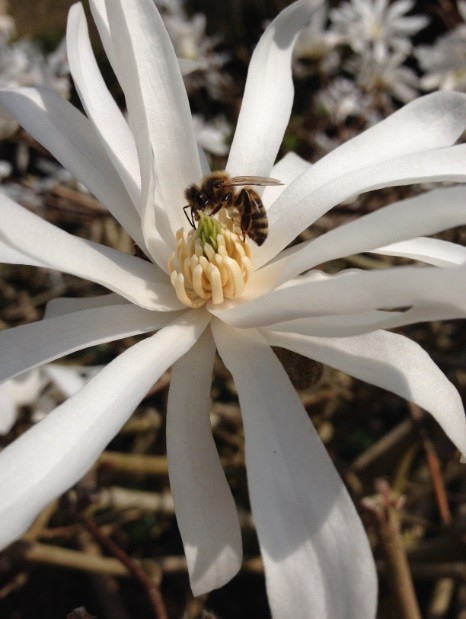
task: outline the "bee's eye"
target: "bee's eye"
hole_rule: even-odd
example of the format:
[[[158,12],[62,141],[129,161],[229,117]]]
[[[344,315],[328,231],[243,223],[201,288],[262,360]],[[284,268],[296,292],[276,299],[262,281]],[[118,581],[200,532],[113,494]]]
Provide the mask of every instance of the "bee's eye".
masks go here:
[[[203,206],[205,206],[208,204],[208,200],[206,196],[202,193],[200,192],[197,197],[198,198],[198,202]]]

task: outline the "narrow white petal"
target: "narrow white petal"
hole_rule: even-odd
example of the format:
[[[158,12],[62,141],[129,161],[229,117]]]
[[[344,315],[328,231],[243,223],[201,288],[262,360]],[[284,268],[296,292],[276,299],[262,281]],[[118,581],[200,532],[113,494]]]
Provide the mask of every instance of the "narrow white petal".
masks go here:
[[[134,205],[137,210],[141,208],[140,177],[137,153],[133,136],[125,119],[107,88],[96,62],[91,45],[84,10],[82,4],[78,3],[71,7],[68,18],[67,37],[67,46],[69,66],[74,83],[86,112],[99,136],[104,147],[118,174],[123,182]]]
[[[26,130],[56,157],[59,162],[66,168],[96,196],[127,231],[140,247],[145,247],[139,220],[135,213],[133,205],[123,184],[108,157],[93,127],[88,119],[69,103],[53,91],[40,88],[22,88],[13,90],[4,89],[0,93],[0,104],[9,111]]]
[[[301,0],[284,9],[265,31],[255,49],[249,65],[247,80],[241,109],[226,168],[231,175],[250,175],[269,176],[283,138],[290,116],[294,93],[291,66],[291,58],[294,44],[300,31],[304,27],[314,13],[322,4],[322,0]]]
[[[36,366],[49,362],[81,349],[130,336],[157,330],[167,325],[178,315],[174,312],[154,312],[128,304],[123,304],[79,311],[12,328],[0,332],[0,348],[8,352],[0,357],[0,383]]]
[[[54,299],[47,303],[44,318],[52,318],[63,315],[68,313],[114,305],[129,304],[128,300],[113,293],[91,297],[61,297]]]
[[[114,37],[118,44],[112,47],[116,64],[116,73],[124,92],[129,120],[135,140],[140,168],[141,188],[141,222],[144,239],[151,256],[163,270],[166,270],[167,259],[174,245],[174,238],[167,212],[164,207],[160,188],[156,183],[154,161],[154,155],[150,137],[148,112],[142,95],[137,62],[133,53],[127,53],[132,50],[131,36],[124,17],[115,2],[112,6],[112,25],[108,24],[107,6],[103,10],[99,0],[99,20],[105,33],[108,25],[110,40]]]
[[[344,314],[295,319],[273,324],[268,327],[272,331],[288,332],[319,337],[339,338],[369,333],[379,329],[391,329],[421,322],[458,319],[466,318],[466,307],[458,308],[440,305],[416,305],[405,311],[371,311],[354,314]]]
[[[354,195],[382,186],[401,185],[426,180],[449,180],[464,181],[464,149],[447,149],[461,134],[466,124],[466,94],[441,92],[417,99],[377,125],[331,152],[289,186],[268,210],[270,228],[269,237],[258,255],[257,268],[272,258],[301,232],[334,205]]]
[[[255,331],[238,331],[214,321],[213,332],[219,353],[233,375],[238,391],[244,422],[246,446],[246,460],[250,498],[265,567],[268,596],[274,619],[307,619],[314,617],[321,619],[371,619],[375,617],[377,590],[375,567],[365,532],[350,498],[279,361],[261,336]]]
[[[380,253],[385,253],[374,248],[419,236],[434,234],[450,228],[466,224],[466,185],[461,185],[456,187],[435,190],[406,200],[401,200],[324,234],[314,240],[302,243],[282,252],[275,261],[257,272],[257,276],[270,277],[275,287],[305,271],[333,259],[371,250]]]
[[[189,185],[200,180],[202,175],[187,94],[173,47],[162,20],[152,0],[107,0],[106,4],[113,39],[120,42],[115,51],[123,80],[122,84],[126,97],[132,126],[137,120],[132,114],[142,112],[145,116],[154,155],[156,175],[162,202],[174,233],[185,223],[182,208],[185,202],[184,191]],[[138,105],[134,101],[136,95],[142,100]]]
[[[155,335],[135,345],[113,361],[73,397],[47,415],[45,419],[30,429],[0,453],[0,493],[2,497],[0,508],[0,517],[2,524],[0,532],[0,547],[4,547],[22,534],[41,510],[53,499],[79,480],[89,469],[100,453],[123,425],[151,386],[166,369],[192,347],[206,327],[208,317],[203,312],[191,312],[171,324]]]
[[[317,337],[328,337],[332,338],[352,336],[370,332],[380,328],[385,322],[404,315],[404,312],[369,311],[353,314],[345,314],[300,318],[272,324],[267,328],[271,331],[288,332]]]
[[[450,308],[452,312],[462,316],[466,308],[466,267],[460,266],[453,268],[443,269],[435,267],[399,267],[377,271],[344,271],[340,274],[318,282],[306,277],[300,278],[290,285],[285,286],[251,302],[235,305],[226,301],[219,309],[209,304],[209,311],[229,324],[241,327],[252,327],[265,326],[284,321],[307,317],[362,312],[370,310],[406,307],[413,305]]]
[[[355,377],[388,390],[415,403],[432,414],[448,436],[463,454],[466,454],[466,419],[460,396],[457,390],[422,348],[416,343],[401,335],[383,331],[377,331],[364,335],[336,339],[307,337],[295,334],[271,332],[264,329],[263,334],[270,345],[283,347],[345,372]]]
[[[181,306],[167,277],[153,263],[74,236],[45,221],[0,193],[0,204],[2,211],[2,218],[0,226],[0,261],[39,266],[73,274],[103,285],[137,304],[150,309],[165,310],[179,309]]]
[[[426,238],[422,237],[392,244],[372,250],[372,252],[381,254],[408,258],[421,261],[436,266],[444,267],[462,265],[466,264],[466,247],[453,243],[438,239]]]
[[[210,392],[215,351],[215,347],[210,329],[207,329],[193,348],[174,365],[169,393],[167,416],[167,448],[170,482],[179,527],[182,537],[187,560],[191,586],[194,595],[200,595],[226,584],[240,569],[242,554],[241,536],[235,504],[223,471],[212,435],[210,420]]]

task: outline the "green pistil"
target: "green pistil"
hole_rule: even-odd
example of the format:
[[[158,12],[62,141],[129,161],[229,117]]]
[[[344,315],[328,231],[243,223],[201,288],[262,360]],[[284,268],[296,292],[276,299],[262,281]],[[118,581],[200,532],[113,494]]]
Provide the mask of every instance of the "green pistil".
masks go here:
[[[218,250],[217,236],[222,233],[222,228],[217,220],[201,212],[196,232],[197,236],[200,240],[203,245],[207,243],[211,245],[215,252],[219,251]]]

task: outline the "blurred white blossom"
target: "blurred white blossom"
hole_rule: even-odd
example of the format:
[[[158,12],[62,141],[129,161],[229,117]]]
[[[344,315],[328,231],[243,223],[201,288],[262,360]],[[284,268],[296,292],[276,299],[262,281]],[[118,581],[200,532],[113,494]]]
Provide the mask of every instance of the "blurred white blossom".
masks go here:
[[[459,0],[457,6],[463,22],[451,31],[439,37],[432,46],[422,45],[415,48],[415,54],[421,67],[425,73],[419,82],[424,90],[444,89],[449,90],[466,90],[466,23],[466,4],[465,0]]]
[[[419,15],[411,16],[406,15],[414,6],[414,0],[396,0],[389,4],[389,0],[351,0],[342,2],[330,12],[333,32],[339,36],[340,42],[348,44],[358,54],[370,54],[378,62],[384,61],[391,52],[395,51],[409,53],[412,46],[411,37],[427,25],[429,21],[427,17]]]
[[[38,422],[48,413],[81,389],[101,368],[91,367],[68,366],[57,364],[48,364],[39,368],[35,368],[27,372],[0,384],[0,435],[8,433],[16,421],[20,408],[26,406],[31,407],[31,421]]]
[[[340,56],[336,48],[339,41],[338,35],[327,27],[327,5],[325,2],[311,19],[307,27],[302,30],[296,42],[293,53],[294,59],[294,71],[297,76],[301,77],[315,70],[316,64],[321,72],[328,73],[337,68],[340,58]]]
[[[224,116],[217,116],[209,121],[199,114],[194,114],[193,119],[196,138],[199,145],[206,151],[218,156],[225,156],[229,151],[228,139],[232,132],[232,128]]]
[[[184,77],[186,86],[189,92],[205,86],[212,99],[221,99],[230,85],[229,77],[221,70],[229,58],[228,54],[219,52],[215,49],[220,41],[220,36],[207,36],[206,31],[206,16],[200,12],[191,17],[175,13],[167,13],[163,19],[178,58],[185,61],[189,61],[191,69]]]
[[[355,79],[358,85],[367,92],[373,93],[382,97],[388,95],[403,103],[406,103],[414,99],[419,93],[419,79],[416,73],[409,67],[405,65],[406,57],[405,52],[395,52],[387,57],[383,62],[378,62],[373,58],[356,60],[355,64],[357,67]],[[390,102],[387,100],[384,107],[390,109]]]
[[[54,52],[45,55],[34,42],[22,38],[18,41],[10,40],[14,33],[14,20],[8,15],[0,15],[0,87],[35,86],[45,86],[55,90],[64,97],[68,98],[70,93],[69,70],[66,55],[66,44],[63,40]],[[11,116],[0,108],[0,140],[14,134],[18,126]]]

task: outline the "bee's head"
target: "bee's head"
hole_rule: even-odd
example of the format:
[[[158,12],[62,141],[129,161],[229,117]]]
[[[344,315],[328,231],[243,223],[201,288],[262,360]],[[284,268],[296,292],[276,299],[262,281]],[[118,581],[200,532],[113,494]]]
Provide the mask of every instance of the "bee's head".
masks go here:
[[[192,185],[186,189],[185,194],[186,199],[190,205],[194,207],[197,210],[204,210],[207,205],[208,205],[209,201],[207,197],[204,192],[200,190],[198,186]]]

